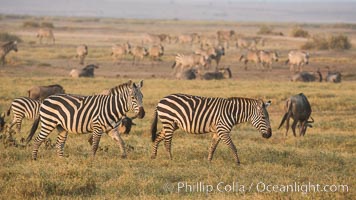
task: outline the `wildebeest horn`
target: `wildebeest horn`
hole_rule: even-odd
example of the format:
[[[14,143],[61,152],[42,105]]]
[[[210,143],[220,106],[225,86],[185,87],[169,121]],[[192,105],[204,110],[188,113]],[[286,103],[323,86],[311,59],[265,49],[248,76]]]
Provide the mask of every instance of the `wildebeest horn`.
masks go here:
[[[311,117],[310,117],[312,121],[307,121],[307,123],[314,123],[314,119]]]

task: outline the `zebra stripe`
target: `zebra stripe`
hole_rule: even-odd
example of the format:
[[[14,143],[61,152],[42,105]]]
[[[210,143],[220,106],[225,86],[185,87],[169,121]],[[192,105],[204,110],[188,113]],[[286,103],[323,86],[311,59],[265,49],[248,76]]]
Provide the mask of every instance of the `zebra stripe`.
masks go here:
[[[230,133],[234,125],[249,121],[261,132],[263,137],[267,138],[271,137],[272,133],[268,113],[266,109],[270,102],[266,104],[261,100],[234,97],[226,99],[224,98],[214,98],[195,96],[183,94],[172,94],[162,99],[157,106],[154,114],[154,118],[151,129],[153,145],[153,149],[151,158],[155,158],[157,154],[157,150],[159,143],[163,140],[165,140],[165,146],[170,158],[172,158],[171,149],[171,141],[175,130],[179,128],[189,133],[195,134],[214,133],[208,157],[209,161],[211,161],[215,150],[220,140],[223,140],[225,144],[229,146],[233,153],[236,161],[239,165],[240,162],[237,154],[237,150],[230,137]],[[158,117],[159,117],[163,127],[161,131],[157,134],[157,127]]]
[[[9,127],[10,131],[15,124],[16,126],[16,132],[18,135],[21,131],[21,127],[22,121],[24,118],[34,120],[38,117],[41,103],[39,100],[34,100],[27,97],[21,97],[14,99],[10,107],[7,112],[7,116],[9,116],[12,109],[13,115],[13,119]]]
[[[145,112],[143,108],[141,88],[144,85],[142,80],[138,86],[130,81],[109,90],[112,92],[108,95],[81,96],[69,95],[65,94],[53,95],[44,100],[40,108],[39,118],[35,122],[29,135],[27,141],[31,140],[40,120],[41,124],[41,129],[39,134],[35,140],[33,152],[33,159],[36,160],[39,147],[46,137],[52,132],[54,128],[57,128],[59,132],[56,144],[58,156],[63,156],[63,150],[68,132],[77,133],[84,133],[93,132],[93,141],[92,148],[94,157],[97,150],[102,133],[107,132],[119,145],[123,152],[122,157],[126,157],[126,153],[123,144],[124,144],[116,128],[122,117],[124,117],[129,110],[133,110],[137,114],[138,118],[144,118]]]
[[[12,50],[14,50],[16,52],[18,51],[17,46],[17,41],[11,41],[6,43],[0,47],[0,56],[1,64],[4,65],[5,65],[5,56]]]

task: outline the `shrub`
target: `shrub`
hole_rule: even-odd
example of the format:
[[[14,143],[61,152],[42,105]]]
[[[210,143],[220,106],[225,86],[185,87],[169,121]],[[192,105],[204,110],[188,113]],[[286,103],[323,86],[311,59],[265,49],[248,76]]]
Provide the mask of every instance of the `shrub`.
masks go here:
[[[48,28],[54,28],[54,27],[53,23],[49,22],[42,22],[41,25],[41,27]]]
[[[38,23],[34,21],[26,21],[24,22],[23,23],[23,27],[28,28],[38,28],[40,26],[39,23]]]
[[[331,36],[329,39],[329,47],[330,49],[341,50],[345,50],[350,49],[352,45],[348,37],[344,35],[341,34],[337,36]]]
[[[308,31],[301,29],[303,28],[298,27],[294,27],[291,31],[290,35],[293,37],[301,37],[305,38],[309,37],[309,35]]]
[[[0,41],[3,42],[13,41],[16,40],[18,42],[22,42],[22,40],[19,36],[7,33],[8,32],[0,32]]]
[[[347,36],[341,34],[337,36],[331,36],[327,38],[325,36],[317,35],[312,37],[312,39],[303,44],[301,48],[306,50],[310,49],[325,50],[329,49],[338,50],[345,50],[350,49],[352,45]]]
[[[261,26],[259,32],[258,30],[257,34],[272,34],[273,32],[273,28],[269,26],[265,25]]]

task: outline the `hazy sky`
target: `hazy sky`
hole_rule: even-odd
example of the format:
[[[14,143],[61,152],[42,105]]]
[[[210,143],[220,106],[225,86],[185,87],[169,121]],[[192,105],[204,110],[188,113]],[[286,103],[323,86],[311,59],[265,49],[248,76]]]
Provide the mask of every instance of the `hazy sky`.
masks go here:
[[[60,0],[56,1],[52,0],[0,0],[0,14],[6,14],[63,16],[105,17],[122,18],[155,19],[172,19],[195,20],[206,20],[249,21],[299,22],[320,22],[329,23],[339,22],[356,23],[356,0],[262,0],[170,0]]]

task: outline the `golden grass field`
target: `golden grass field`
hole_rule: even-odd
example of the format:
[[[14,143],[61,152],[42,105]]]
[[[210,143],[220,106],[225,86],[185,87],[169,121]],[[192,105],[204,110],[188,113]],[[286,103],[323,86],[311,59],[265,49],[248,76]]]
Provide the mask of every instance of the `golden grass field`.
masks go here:
[[[6,112],[14,98],[27,95],[27,90],[34,85],[61,84],[67,93],[87,95],[95,94],[125,82],[131,79],[135,81],[144,80],[143,92],[146,117],[140,120],[136,119],[131,133],[123,138],[129,147],[127,159],[120,159],[121,153],[117,145],[107,135],[103,135],[100,144],[101,149],[93,160],[86,135],[69,134],[65,149],[65,158],[58,158],[55,148],[42,144],[37,162],[31,160],[32,145],[24,146],[19,139],[26,138],[33,122],[24,120],[21,135],[13,135],[18,146],[10,146],[3,134],[0,146],[0,199],[178,199],[234,199],[238,198],[251,199],[355,199],[356,138],[355,134],[356,124],[355,44],[356,30],[347,26],[327,24],[306,24],[302,26],[312,34],[316,33],[333,34],[342,33],[348,36],[353,44],[353,49],[345,51],[311,51],[310,63],[305,69],[313,72],[317,67],[323,71],[326,65],[334,67],[342,72],[343,80],[340,84],[326,83],[294,83],[289,81],[290,74],[288,66],[284,65],[289,50],[298,48],[307,40],[289,37],[288,32],[295,24],[269,24],[275,27],[275,31],[282,32],[288,36],[266,36],[266,49],[277,50],[281,53],[281,61],[275,64],[272,72],[263,72],[250,65],[247,71],[243,70],[243,64],[238,62],[238,57],[242,52],[233,47],[227,51],[221,62],[223,66],[230,66],[233,72],[233,78],[229,80],[213,81],[194,80],[190,81],[175,80],[170,76],[174,55],[179,52],[191,52],[193,47],[188,45],[170,44],[165,45],[166,53],[161,62],[153,63],[147,59],[135,66],[131,66],[131,57],[127,56],[121,65],[115,64],[110,56],[111,44],[129,41],[134,44],[139,44],[142,33],[165,33],[177,35],[181,33],[196,32],[213,36],[218,29],[233,29],[246,36],[255,35],[261,24],[250,23],[150,20],[134,20],[116,19],[3,17],[0,21],[1,30],[20,36],[23,40],[17,53],[11,52],[7,57],[7,65],[0,67],[0,112]],[[218,147],[211,163],[207,161],[211,135],[189,135],[179,130],[175,132],[172,143],[173,161],[169,159],[161,142],[156,160],[150,160],[151,144],[150,128],[154,107],[161,98],[172,93],[185,93],[204,96],[227,97],[235,96],[257,98],[273,101],[268,109],[273,132],[272,137],[267,140],[250,124],[241,124],[235,127],[231,134],[240,156],[241,166],[236,166],[229,149],[221,142]],[[277,129],[283,114],[284,103],[287,98],[301,92],[307,96],[313,109],[314,127],[307,130],[305,137],[294,137],[291,131],[285,137],[285,129]],[[101,67],[95,71],[96,77],[75,79],[68,77],[69,71],[74,68],[79,69],[78,60],[74,58],[76,46],[83,43],[87,44],[90,51],[85,63],[98,63]],[[51,21],[55,26],[56,45],[39,44],[35,36],[37,29],[23,28],[22,25],[25,20]],[[295,185],[299,187],[299,191],[283,190],[283,186]],[[310,185],[320,185],[319,191],[314,191]],[[54,131],[49,137],[54,141],[57,135]],[[271,192],[273,186],[278,189]],[[6,117],[7,123],[12,118]]]

